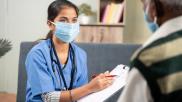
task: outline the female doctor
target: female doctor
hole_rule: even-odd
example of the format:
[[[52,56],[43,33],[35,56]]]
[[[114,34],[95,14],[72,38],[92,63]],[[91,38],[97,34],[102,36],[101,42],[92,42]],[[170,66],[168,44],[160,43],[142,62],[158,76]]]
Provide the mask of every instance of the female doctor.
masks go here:
[[[87,63],[86,59],[87,57],[85,52],[80,48],[72,42],[79,33],[79,24],[77,20],[78,18],[78,9],[75,5],[70,2],[66,0],[57,0],[52,2],[48,8],[48,24],[50,31],[47,37],[47,39],[42,41],[38,44],[34,46],[28,54],[26,60],[27,80],[26,101],[29,102],[35,101],[42,102],[40,101],[48,102],[52,101],[68,102],[76,101],[82,97],[87,95],[91,93],[99,91],[111,85],[113,80],[111,77],[107,77],[108,73],[102,73],[88,83],[87,72]]]

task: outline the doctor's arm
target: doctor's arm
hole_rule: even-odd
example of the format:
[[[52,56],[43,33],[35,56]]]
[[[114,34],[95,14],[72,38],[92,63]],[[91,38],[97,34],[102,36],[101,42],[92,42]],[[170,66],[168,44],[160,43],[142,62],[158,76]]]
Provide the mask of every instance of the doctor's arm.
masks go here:
[[[44,102],[49,102],[54,101],[59,102],[57,101],[64,102],[70,102],[75,101],[91,93],[99,91],[111,85],[113,80],[113,78],[109,77],[104,77],[108,74],[100,74],[100,75],[93,79],[87,84],[78,88],[72,89],[73,90],[63,91],[57,91],[44,94],[42,94],[42,98]]]

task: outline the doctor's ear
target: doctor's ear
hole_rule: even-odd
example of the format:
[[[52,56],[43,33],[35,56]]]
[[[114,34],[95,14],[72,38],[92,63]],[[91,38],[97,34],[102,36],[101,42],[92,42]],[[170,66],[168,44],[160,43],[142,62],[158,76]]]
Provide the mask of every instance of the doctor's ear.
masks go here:
[[[47,23],[48,26],[50,30],[54,30],[55,28],[54,24],[50,23],[52,22],[48,20]]]

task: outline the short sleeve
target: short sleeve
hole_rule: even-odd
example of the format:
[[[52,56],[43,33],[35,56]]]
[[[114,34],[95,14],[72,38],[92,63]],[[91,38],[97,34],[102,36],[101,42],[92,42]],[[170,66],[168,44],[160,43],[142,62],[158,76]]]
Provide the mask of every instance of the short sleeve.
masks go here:
[[[79,78],[77,86],[81,86],[87,84],[88,82],[88,75],[87,62],[87,56],[85,52],[83,50],[82,59],[83,57],[82,61],[82,65],[81,65],[78,67],[82,66],[81,67],[80,71],[81,69],[81,76]]]
[[[34,97],[37,95],[39,95],[46,92],[54,91],[54,89],[53,80],[50,72],[49,72],[45,57],[44,53],[38,50],[34,50],[36,51],[31,51],[28,55],[25,63],[26,67],[27,75],[28,82],[33,96]]]

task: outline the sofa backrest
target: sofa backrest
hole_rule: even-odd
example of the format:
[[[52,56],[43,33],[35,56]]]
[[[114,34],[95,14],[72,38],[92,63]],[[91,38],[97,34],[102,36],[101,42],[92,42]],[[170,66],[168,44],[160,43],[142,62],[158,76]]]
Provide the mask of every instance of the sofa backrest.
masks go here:
[[[83,43],[76,44],[84,49],[87,53],[88,72],[89,81],[93,74],[95,74],[107,71],[107,70],[111,71],[116,65],[121,64],[129,65],[129,61],[131,56],[133,53],[140,45],[119,44],[102,44],[84,43]],[[17,98],[17,102],[25,102],[26,86],[26,78],[27,78],[26,74],[25,65],[25,61],[27,54],[29,51],[37,42],[22,42],[20,46],[20,52],[18,78],[18,83]],[[107,100],[109,102],[115,102],[117,99],[120,93],[119,91],[118,93],[117,93]]]

